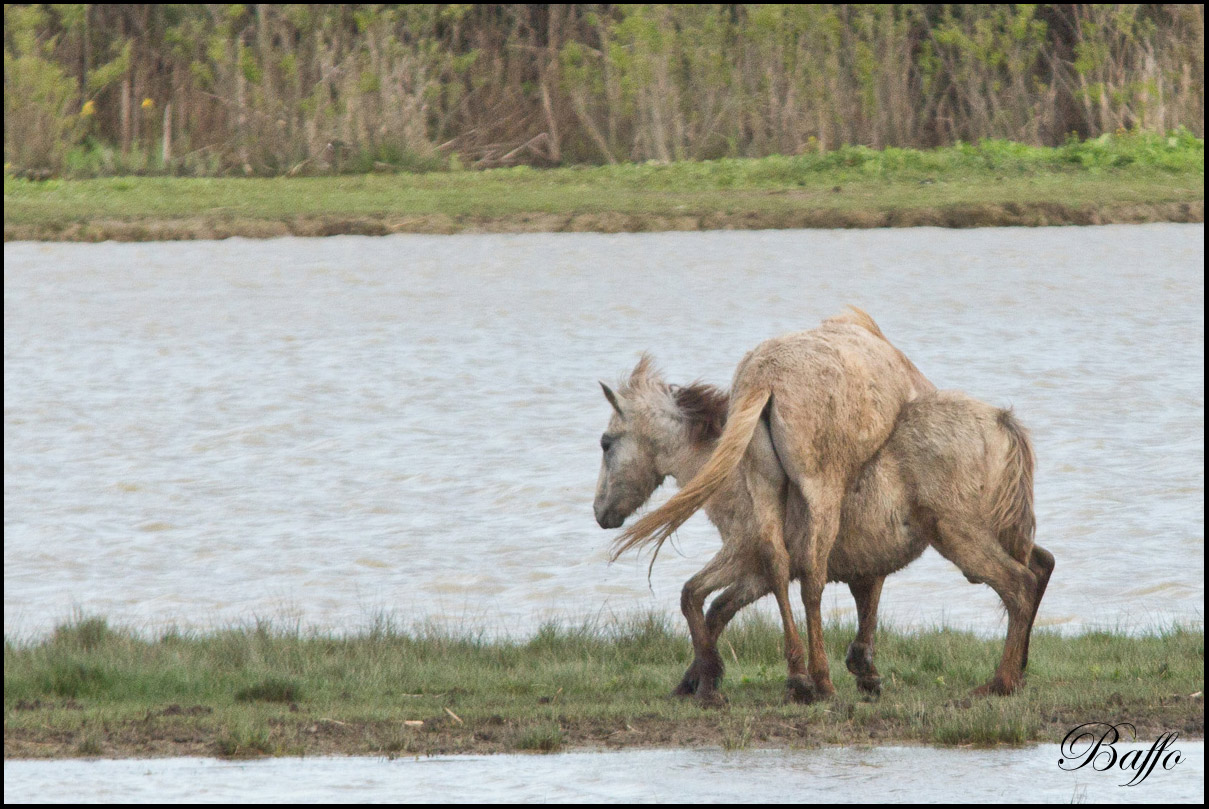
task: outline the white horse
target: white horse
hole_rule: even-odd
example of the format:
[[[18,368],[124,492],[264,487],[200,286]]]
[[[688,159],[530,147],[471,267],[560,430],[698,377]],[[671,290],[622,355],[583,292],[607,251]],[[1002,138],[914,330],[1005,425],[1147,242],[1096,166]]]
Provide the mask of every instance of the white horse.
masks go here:
[[[758,551],[784,627],[789,694],[802,703],[833,693],[822,637],[821,600],[830,552],[837,536],[844,494],[863,466],[889,438],[900,409],[907,401],[936,388],[886,338],[869,315],[854,307],[814,329],[767,340],[743,358],[735,373],[727,422],[713,453],[695,478],[662,507],[633,524],[617,541],[615,553],[650,542],[661,543],[711,497],[737,469],[741,472],[751,497],[752,525],[757,529]],[[809,679],[803,649],[788,599],[792,557],[796,562],[806,614],[809,645]]]
[[[845,495],[837,540],[827,560],[826,580],[847,582],[857,604],[859,627],[845,662],[864,692],[880,692],[880,679],[872,659],[878,602],[884,578],[915,560],[929,544],[960,567],[970,581],[990,583],[1008,607],[1009,627],[1003,658],[991,681],[974,693],[1008,694],[1021,686],[1033,621],[1054,565],[1052,554],[1033,544],[1032,451],[1027,435],[1011,414],[954,392],[927,393],[904,407],[889,441],[862,470]],[[728,401],[724,392],[701,384],[679,387],[666,384],[645,356],[617,392],[601,384],[614,412],[601,442],[604,453],[594,508],[601,527],[618,527],[670,475],[681,485],[695,478],[711,458],[723,433]],[[761,554],[761,533],[744,473],[733,468],[705,505],[706,514],[722,533],[723,549],[683,587],[681,605],[694,643],[694,660],[674,692],[710,703],[720,700],[716,688],[725,668],[715,645],[725,626],[741,608],[774,590]],[[790,557],[792,577],[804,576],[812,561]],[[702,610],[708,594],[725,586],[705,616]]]

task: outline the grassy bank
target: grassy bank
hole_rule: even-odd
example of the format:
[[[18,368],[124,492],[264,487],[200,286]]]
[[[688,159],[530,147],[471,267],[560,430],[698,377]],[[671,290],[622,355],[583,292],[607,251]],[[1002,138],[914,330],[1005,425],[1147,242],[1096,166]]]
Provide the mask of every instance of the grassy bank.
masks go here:
[[[1169,137],[1127,135],[1045,149],[998,141],[926,151],[850,147],[831,152],[787,157],[549,169],[521,167],[491,170],[301,178],[201,178],[132,177],[35,182],[5,176],[5,240],[140,240],[423,232],[631,231],[827,227],[1050,225],[1204,220],[1204,140],[1183,134]]]
[[[1027,686],[1010,698],[970,699],[967,693],[990,676],[1003,642],[946,630],[879,633],[877,659],[885,691],[876,703],[862,700],[841,662],[852,627],[830,626],[826,638],[838,693],[832,700],[809,706],[783,704],[784,669],[778,627],[757,619],[738,623],[724,638],[726,708],[706,709],[669,695],[692,654],[681,627],[667,619],[651,618],[568,630],[544,629],[528,640],[500,641],[436,631],[403,632],[385,622],[358,636],[339,638],[259,626],[200,634],[170,631],[153,640],[111,628],[101,619],[77,620],[38,642],[5,642],[5,757],[214,755],[228,757],[336,754],[414,755],[655,746],[788,747],[889,742],[977,745],[1058,740],[1084,721],[1132,722],[1145,740],[1172,729],[1186,737],[1203,737],[1203,630],[1174,629],[1140,637],[1095,632],[1067,639],[1041,630],[1034,635]]]

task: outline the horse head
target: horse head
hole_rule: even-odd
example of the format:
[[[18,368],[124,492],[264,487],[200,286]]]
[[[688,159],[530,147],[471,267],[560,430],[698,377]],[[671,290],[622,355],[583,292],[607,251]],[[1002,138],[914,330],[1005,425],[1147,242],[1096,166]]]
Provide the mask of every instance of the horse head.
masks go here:
[[[614,411],[600,441],[603,454],[594,503],[595,518],[600,526],[607,529],[620,527],[627,517],[640,507],[662,483],[667,473],[659,469],[658,447],[652,433],[650,397],[662,391],[665,398],[667,387],[651,370],[650,358],[644,354],[627,382],[622,386],[620,395],[601,381],[601,386]]]

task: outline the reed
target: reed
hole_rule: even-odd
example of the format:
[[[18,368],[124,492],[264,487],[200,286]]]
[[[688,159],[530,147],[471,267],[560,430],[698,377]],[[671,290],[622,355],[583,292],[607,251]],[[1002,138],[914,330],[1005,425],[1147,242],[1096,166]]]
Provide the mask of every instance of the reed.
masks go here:
[[[361,173],[384,167],[408,170],[795,155],[851,146],[924,148],[989,138],[1056,147],[1073,133],[1082,140],[1120,131],[1204,133],[1204,9],[1202,5],[720,4],[506,4],[360,5],[14,4],[5,6],[5,161],[10,170],[35,176],[158,173],[196,176]]]

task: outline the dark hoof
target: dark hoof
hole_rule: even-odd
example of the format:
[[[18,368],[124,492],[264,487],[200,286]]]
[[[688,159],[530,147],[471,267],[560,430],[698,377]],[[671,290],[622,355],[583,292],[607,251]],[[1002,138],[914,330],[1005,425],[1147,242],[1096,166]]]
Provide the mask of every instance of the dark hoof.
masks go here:
[[[867,645],[853,642],[848,648],[845,663],[848,670],[854,675],[858,677],[876,676],[876,671],[874,667],[872,649]]]
[[[879,676],[875,676],[857,677],[857,683],[858,689],[868,696],[875,698],[880,697],[882,692],[882,680]]]
[[[809,679],[798,676],[792,676],[787,679],[786,686],[786,701],[801,704],[810,704],[818,700],[820,696]]]
[[[727,707],[728,701],[726,697],[720,692],[715,690],[707,693],[699,693],[696,697],[696,702],[700,707],[708,709],[719,709]]]
[[[712,684],[712,690],[716,690],[725,670],[720,658],[714,657],[696,658],[687,670],[681,681],[672,693],[676,696],[691,696],[699,692],[704,682]]]
[[[975,689],[971,692],[971,696],[975,697],[992,696],[1007,696],[1019,690],[1023,683],[1020,681],[1013,682],[1004,680],[997,676],[989,682]]]

